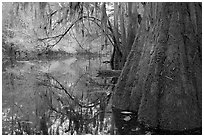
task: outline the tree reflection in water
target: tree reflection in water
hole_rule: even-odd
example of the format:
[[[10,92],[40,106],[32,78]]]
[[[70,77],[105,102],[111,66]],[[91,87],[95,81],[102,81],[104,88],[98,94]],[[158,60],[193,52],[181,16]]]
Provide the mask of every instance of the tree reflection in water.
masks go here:
[[[10,134],[14,132],[13,134],[110,134],[111,126],[111,114],[109,102],[111,93],[110,90],[111,88],[104,83],[109,79],[95,77],[96,75],[96,69],[99,69],[100,65],[97,59],[90,59],[88,63],[84,60],[79,60],[72,58],[62,61],[51,61],[51,63],[41,61],[37,62],[19,62],[14,69],[7,69],[3,76],[6,80],[8,70],[17,77],[14,80],[15,85],[14,89],[15,93],[14,95],[16,103],[12,103],[5,98],[3,98],[3,108],[4,112],[3,123],[3,134]],[[6,129],[6,122],[13,121],[13,129],[11,130]],[[3,82],[3,94],[6,95],[7,88]],[[7,104],[16,104],[16,108],[10,108]],[[9,120],[9,117],[15,115],[16,115],[15,120]],[[9,107],[10,111],[6,112]],[[104,67],[108,66],[101,66]],[[12,73],[17,72],[19,73]]]

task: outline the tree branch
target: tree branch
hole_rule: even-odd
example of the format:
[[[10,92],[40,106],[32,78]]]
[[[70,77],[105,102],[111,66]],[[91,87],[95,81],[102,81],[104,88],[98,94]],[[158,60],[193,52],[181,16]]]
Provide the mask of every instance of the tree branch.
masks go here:
[[[41,41],[49,39],[53,39],[60,38],[52,45],[48,45],[51,47],[53,47],[61,41],[62,39],[70,30],[77,22],[85,18],[92,21],[93,22],[100,28],[102,29],[102,30],[108,38],[112,45],[114,46],[114,44],[107,33],[105,32],[97,22],[100,22],[100,20],[94,17],[86,16],[82,16],[80,17],[75,21],[66,29],[64,33],[54,36],[50,37],[42,38],[37,39],[40,41]],[[113,32],[111,28],[112,27],[108,27],[111,32]]]

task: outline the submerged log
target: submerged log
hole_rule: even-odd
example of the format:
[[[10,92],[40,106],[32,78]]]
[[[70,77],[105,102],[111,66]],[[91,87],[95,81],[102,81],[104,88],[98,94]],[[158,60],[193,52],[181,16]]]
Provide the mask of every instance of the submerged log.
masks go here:
[[[121,70],[98,70],[98,74],[97,72],[98,75],[95,77],[107,77],[105,78],[112,77],[119,77],[121,73]]]

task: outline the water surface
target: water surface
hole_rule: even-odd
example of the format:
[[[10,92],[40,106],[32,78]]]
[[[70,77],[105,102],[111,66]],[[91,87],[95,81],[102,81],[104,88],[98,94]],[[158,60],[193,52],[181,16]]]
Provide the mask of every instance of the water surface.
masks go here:
[[[61,97],[67,105],[74,104],[70,98],[64,92],[48,86],[42,84],[48,83],[53,85],[57,83],[56,80],[66,88],[71,94],[71,95],[84,103],[88,103],[97,99],[97,94],[101,95],[103,93],[104,95],[104,89],[94,83],[102,83],[106,82],[106,80],[96,77],[98,69],[110,69],[109,65],[101,63],[103,60],[107,60],[107,58],[89,58],[69,57],[65,59],[53,60],[45,60],[23,61],[17,61],[12,67],[7,65],[2,73],[2,96],[3,126],[3,130],[6,134],[11,129],[15,129],[17,122],[21,121],[26,121],[32,125],[31,127],[37,129],[38,124],[39,124],[36,117],[40,117],[49,111],[49,101],[50,97],[44,97],[48,95],[52,97],[52,104],[56,109],[61,109],[60,103],[57,98]],[[46,78],[46,74],[48,74],[54,78],[54,80]]]

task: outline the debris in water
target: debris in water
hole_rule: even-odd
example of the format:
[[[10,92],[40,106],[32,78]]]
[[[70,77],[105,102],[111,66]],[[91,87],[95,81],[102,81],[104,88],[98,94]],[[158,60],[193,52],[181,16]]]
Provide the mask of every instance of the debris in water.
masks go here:
[[[124,119],[126,121],[128,121],[132,118],[130,116],[126,116]]]

